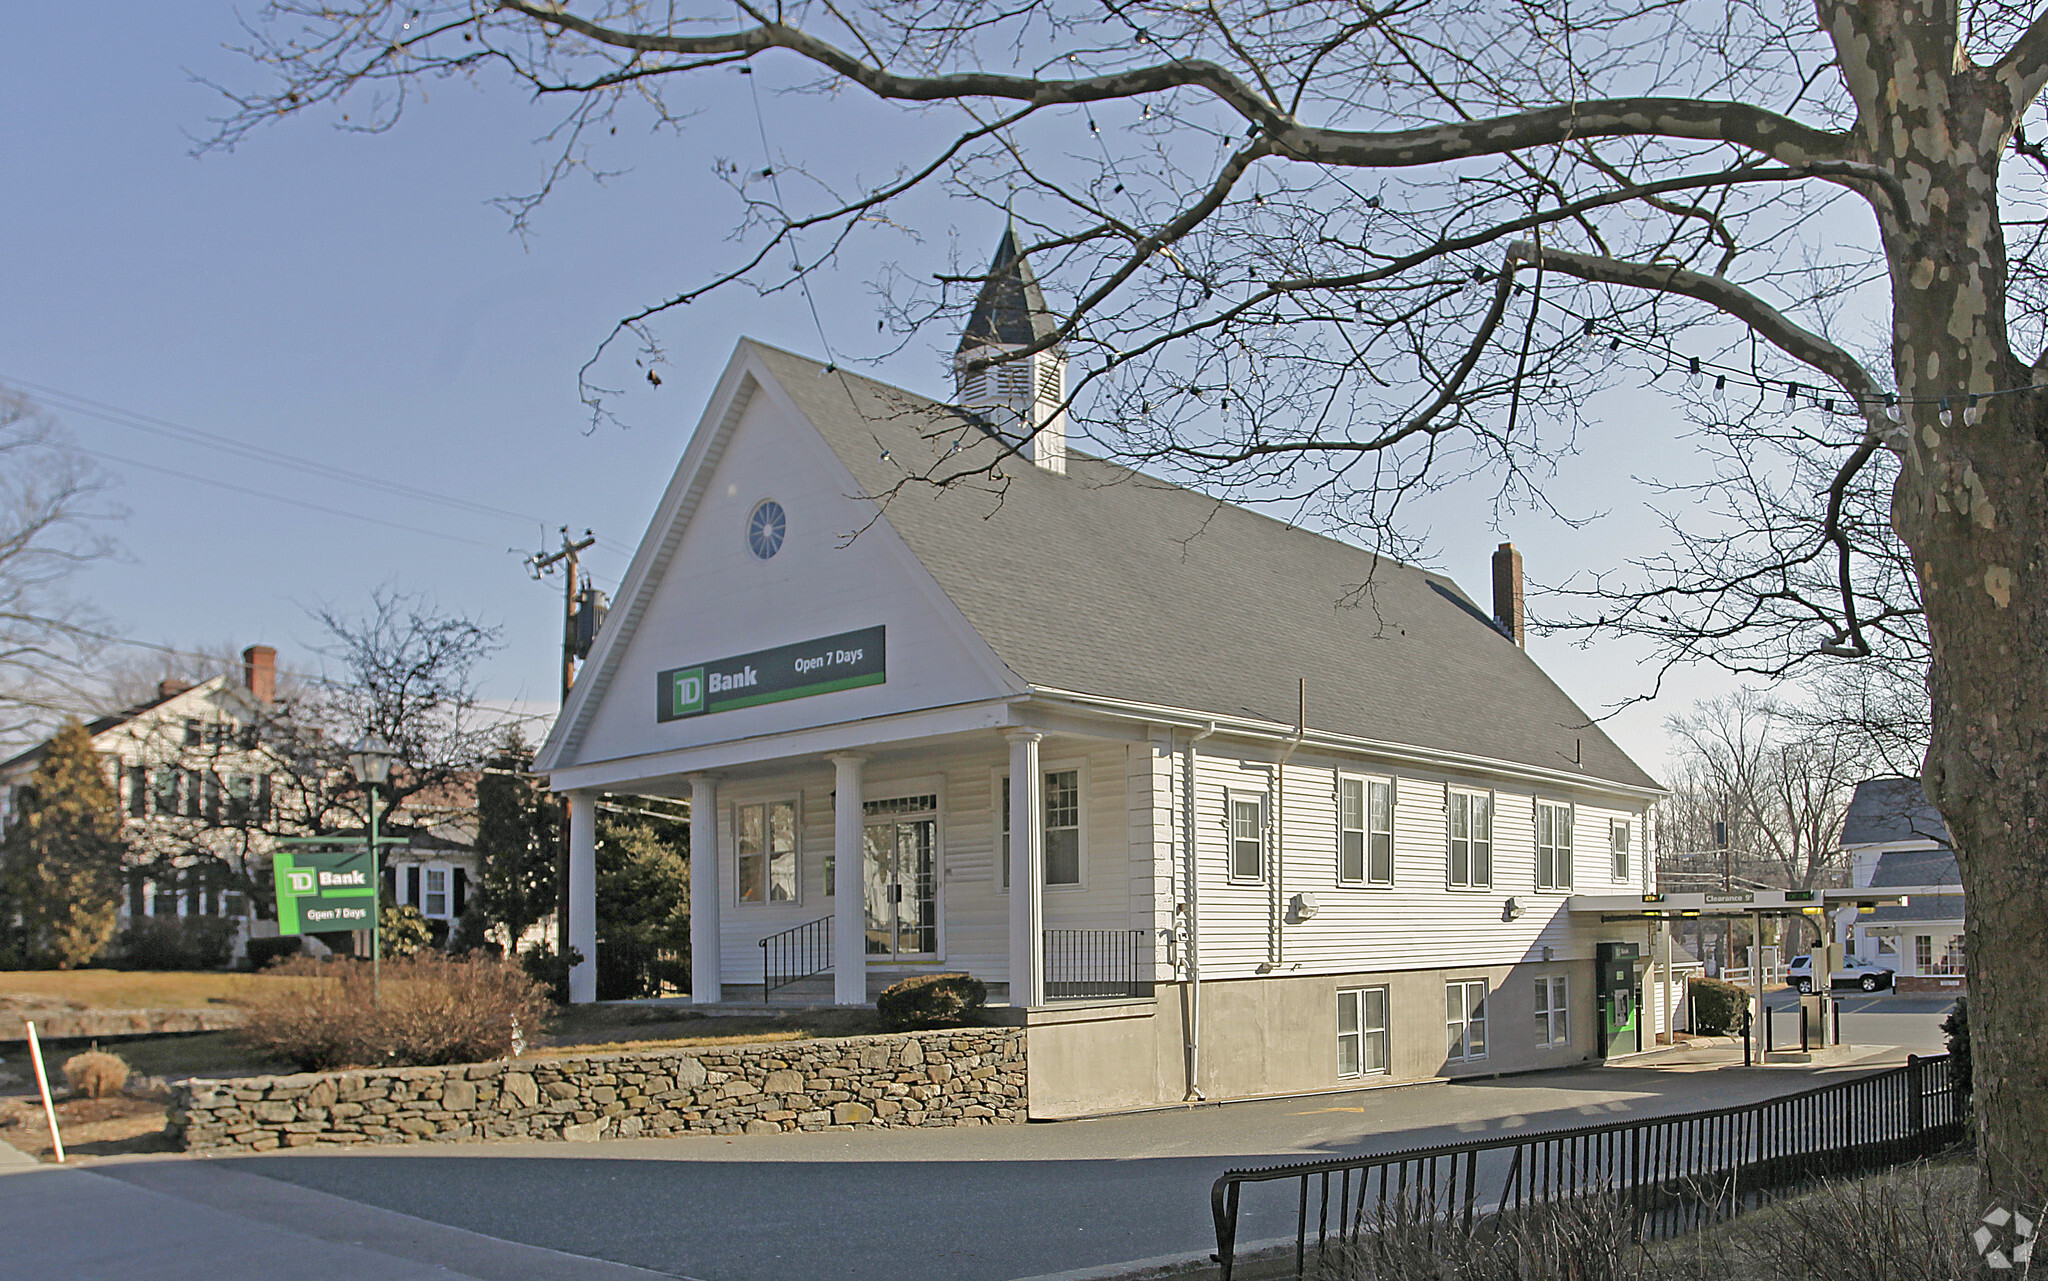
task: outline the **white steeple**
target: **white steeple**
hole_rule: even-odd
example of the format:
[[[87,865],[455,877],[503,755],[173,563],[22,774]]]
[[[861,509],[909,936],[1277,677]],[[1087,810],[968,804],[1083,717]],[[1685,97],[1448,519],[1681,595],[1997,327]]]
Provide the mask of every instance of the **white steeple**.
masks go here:
[[[971,361],[1022,350],[1058,330],[1029,264],[1022,255],[1013,223],[1006,228],[955,356],[956,398],[961,406],[982,412],[996,431],[1021,442],[1020,453],[1041,468],[1064,475],[1067,455],[1066,416],[1061,406],[1066,394],[1066,356],[1058,346],[1049,347],[1017,361],[970,370]]]

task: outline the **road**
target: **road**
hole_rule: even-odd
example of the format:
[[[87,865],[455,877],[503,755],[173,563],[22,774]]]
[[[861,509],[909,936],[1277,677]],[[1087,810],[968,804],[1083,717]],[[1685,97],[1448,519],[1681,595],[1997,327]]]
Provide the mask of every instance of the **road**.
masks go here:
[[[0,1231],[11,1243],[0,1274],[116,1281],[139,1275],[257,1281],[300,1275],[338,1281],[423,1277],[582,1281],[681,1276],[704,1281],[778,1281],[790,1277],[1003,1281],[1211,1248],[1208,1185],[1225,1169],[1686,1111],[1753,1101],[1838,1078],[1855,1070],[1692,1066],[1598,1068],[1183,1109],[1029,1126],[565,1143],[435,1145],[326,1154],[217,1158],[118,1158],[79,1172],[38,1171],[0,1176]],[[1941,1003],[1857,996],[1843,1016],[1846,1034],[1924,1052],[1938,1051]],[[1292,1231],[1276,1207],[1244,1224],[1245,1240]],[[165,1232],[188,1243],[192,1272],[163,1270]],[[74,1230],[50,1236],[58,1210]],[[282,1257],[304,1258],[304,1273],[279,1266]],[[303,1251],[273,1238],[296,1232]]]

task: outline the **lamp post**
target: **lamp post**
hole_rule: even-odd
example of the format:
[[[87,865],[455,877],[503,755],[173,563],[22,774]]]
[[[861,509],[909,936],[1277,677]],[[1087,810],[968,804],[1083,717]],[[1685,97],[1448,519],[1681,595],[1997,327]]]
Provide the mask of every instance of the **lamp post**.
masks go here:
[[[367,833],[370,856],[369,868],[373,903],[371,926],[371,940],[373,967],[373,1003],[381,1004],[381,881],[378,864],[378,789],[388,780],[391,763],[396,754],[384,740],[373,734],[364,737],[349,753],[348,759],[353,776],[365,788],[368,817]]]

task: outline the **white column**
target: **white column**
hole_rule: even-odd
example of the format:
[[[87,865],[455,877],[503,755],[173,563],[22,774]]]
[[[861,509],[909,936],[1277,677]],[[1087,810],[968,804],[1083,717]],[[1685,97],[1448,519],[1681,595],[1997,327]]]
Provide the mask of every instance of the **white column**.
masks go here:
[[[1010,996],[1010,1005],[1015,1008],[1034,1008],[1044,1004],[1042,964],[1043,808],[1039,745],[1042,735],[1030,730],[1006,731],[1010,744]]]
[[[718,787],[716,775],[700,774],[690,776],[691,790],[690,832],[691,990],[693,1003],[717,1003],[722,995],[721,949],[721,910],[723,902],[721,879],[721,854],[718,843]]]
[[[839,753],[828,758],[835,767],[834,818],[834,948],[835,1004],[861,1006],[867,1002],[863,777],[863,756]]]
[[[596,1000],[596,979],[597,975],[595,825],[597,793],[578,791],[568,794],[569,820],[569,946],[581,954],[582,960],[571,969],[569,976],[569,998],[571,1003],[589,1003]]]

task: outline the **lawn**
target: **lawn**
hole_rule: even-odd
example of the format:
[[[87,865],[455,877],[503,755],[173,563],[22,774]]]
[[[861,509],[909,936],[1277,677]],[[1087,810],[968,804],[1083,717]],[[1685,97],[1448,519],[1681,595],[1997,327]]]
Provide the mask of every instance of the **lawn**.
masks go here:
[[[114,1009],[191,1009],[224,1002],[246,985],[264,980],[252,974],[228,972],[164,972],[83,969],[71,970],[0,971],[0,1003],[11,997],[37,998],[89,1008]]]

